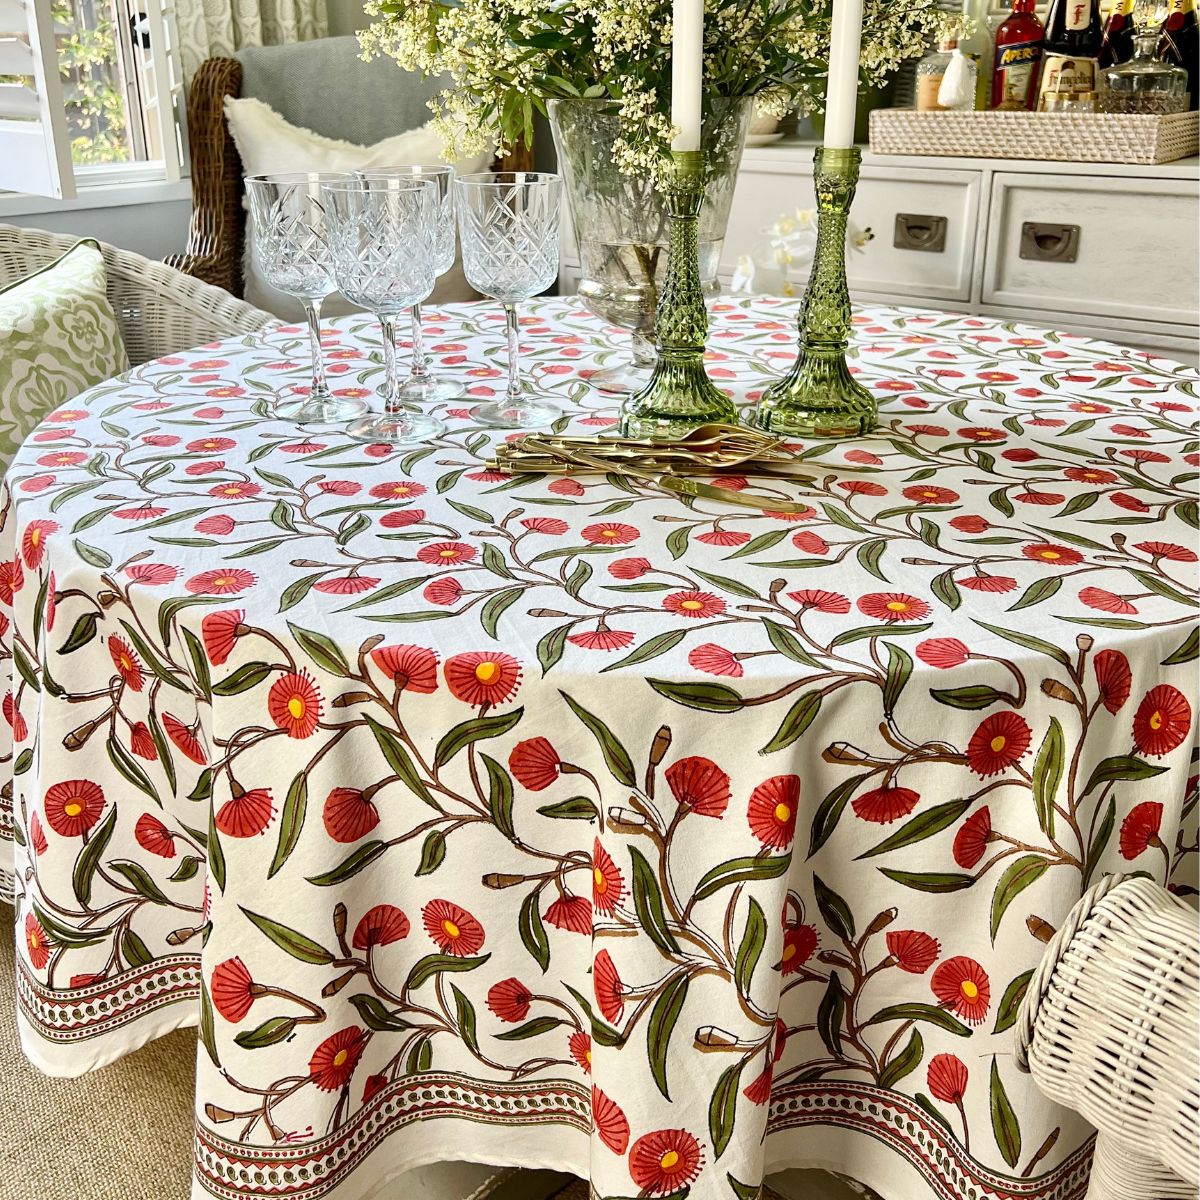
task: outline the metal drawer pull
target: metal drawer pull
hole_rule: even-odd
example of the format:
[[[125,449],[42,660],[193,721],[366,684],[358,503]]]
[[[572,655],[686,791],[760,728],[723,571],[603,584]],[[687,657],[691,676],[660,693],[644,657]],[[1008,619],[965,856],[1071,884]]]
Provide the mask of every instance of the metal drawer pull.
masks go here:
[[[944,216],[898,213],[895,222],[894,247],[898,249],[938,253],[945,252],[948,221]]]
[[[1077,261],[1081,228],[1077,225],[1033,222],[1024,222],[1021,228],[1020,258],[1032,261],[1073,263]]]

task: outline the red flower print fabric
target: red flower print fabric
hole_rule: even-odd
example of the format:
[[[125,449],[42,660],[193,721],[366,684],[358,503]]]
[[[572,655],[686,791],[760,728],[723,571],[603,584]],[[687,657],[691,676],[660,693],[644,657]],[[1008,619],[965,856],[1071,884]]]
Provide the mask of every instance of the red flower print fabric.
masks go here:
[[[97,823],[105,806],[104,793],[100,786],[88,780],[74,780],[67,782],[54,784],[47,789],[44,801],[44,810],[47,822],[56,833],[64,837],[78,837],[84,835]]]
[[[664,777],[676,801],[690,811],[711,818],[721,818],[724,814],[731,796],[729,775],[709,759],[697,756],[678,760],[665,770]]]
[[[969,1080],[969,1075],[966,1065],[956,1055],[945,1053],[934,1056],[930,1061],[927,1076],[930,1093],[934,1098],[943,1102],[958,1105],[965,1096]]]
[[[1084,1186],[1090,1133],[1013,1067],[1013,1023],[1044,944],[1083,890],[1110,871],[1144,871],[1186,898],[1197,897],[1197,389],[1194,371],[1081,338],[944,313],[879,309],[856,312],[854,370],[881,400],[879,428],[864,439],[795,440],[804,478],[720,475],[725,495],[800,507],[791,513],[673,496],[620,476],[507,476],[492,465],[498,435],[475,427],[465,401],[436,408],[448,432],[428,447],[361,446],[333,427],[303,431],[271,416],[266,397],[306,380],[307,330],[285,325],[149,363],[53,412],[14,459],[0,500],[0,879],[14,903],[21,1036],[34,1061],[67,1076],[115,1059],[167,1027],[197,1026],[195,1194],[231,1200],[340,1200],[384,1191],[413,1164],[466,1158],[561,1167],[607,1198],[746,1200],[776,1163],[829,1165],[893,1200],[1064,1200]],[[612,357],[611,337],[572,298],[531,301],[521,333],[536,377],[559,392],[569,435],[610,430],[617,406],[581,381]],[[719,382],[742,404],[794,355],[794,302],[722,298],[711,306]],[[425,311],[433,365],[481,399],[496,395],[503,324],[487,303]],[[377,323],[354,315],[322,329],[334,387],[372,403],[380,376]]]

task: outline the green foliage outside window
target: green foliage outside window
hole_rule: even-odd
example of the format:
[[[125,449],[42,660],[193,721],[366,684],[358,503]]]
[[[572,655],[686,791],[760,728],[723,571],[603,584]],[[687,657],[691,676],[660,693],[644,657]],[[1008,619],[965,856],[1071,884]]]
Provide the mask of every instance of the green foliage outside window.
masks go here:
[[[129,161],[130,155],[126,135],[126,104],[120,84],[116,31],[111,7],[107,4],[96,5],[86,0],[59,0],[52,9],[56,28],[69,27],[70,32],[56,37],[56,42],[74,164],[87,165]]]

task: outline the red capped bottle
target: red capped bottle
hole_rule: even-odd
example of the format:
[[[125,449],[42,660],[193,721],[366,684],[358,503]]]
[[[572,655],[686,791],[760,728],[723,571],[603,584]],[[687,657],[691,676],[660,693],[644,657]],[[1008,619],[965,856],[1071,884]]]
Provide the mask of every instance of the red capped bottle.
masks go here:
[[[1133,17],[1135,0],[1118,0],[1110,15],[1106,25],[1099,60],[1101,68],[1123,63],[1132,59],[1134,50],[1134,26]]]
[[[1031,109],[1035,106],[1044,31],[1042,23],[1036,14],[1036,0],[1013,0],[1011,13],[996,30],[995,53],[990,108],[995,109]]]
[[[1160,59],[1187,70],[1190,99],[1189,107],[1194,110],[1197,106],[1200,79],[1197,72],[1197,60],[1200,55],[1200,41],[1195,0],[1170,0],[1169,11],[1162,27],[1158,50]]]

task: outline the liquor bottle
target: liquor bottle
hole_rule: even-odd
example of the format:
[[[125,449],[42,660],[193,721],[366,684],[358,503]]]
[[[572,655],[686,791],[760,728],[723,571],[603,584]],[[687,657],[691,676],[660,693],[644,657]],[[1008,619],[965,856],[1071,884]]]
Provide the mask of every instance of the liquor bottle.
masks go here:
[[[1134,24],[1133,17],[1135,0],[1117,0],[1106,24],[1099,59],[1101,68],[1124,63],[1133,57]]]
[[[986,110],[990,105],[994,59],[993,26],[989,28],[989,0],[964,0],[964,32],[960,35],[959,48],[975,62],[977,70],[975,108],[979,110]]]
[[[1098,0],[1051,0],[1045,28],[1042,68],[1038,107],[1043,108],[1043,98],[1049,93],[1092,93],[1096,92],[1098,60],[1103,40],[1103,31]]]
[[[1170,0],[1168,16],[1163,24],[1158,50],[1159,55],[1164,61],[1183,68],[1188,74],[1188,88],[1190,95],[1190,109],[1196,109],[1200,84],[1197,74],[1197,60],[1200,55],[1200,34],[1198,28],[1195,0]]]
[[[996,30],[991,100],[991,109],[1032,109],[1037,97],[1038,68],[1042,54],[1043,25],[1036,13],[1036,0],[1013,0],[1011,13]]]

